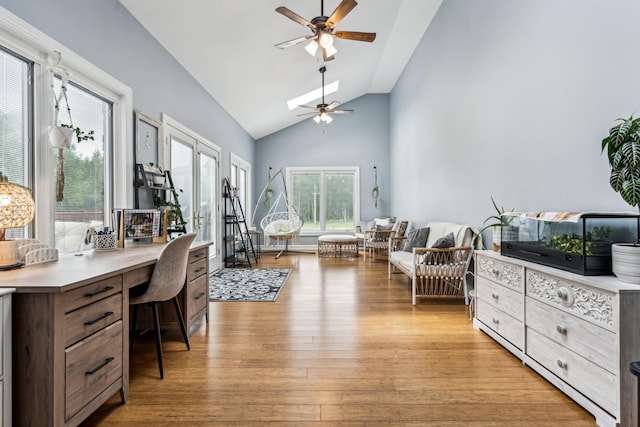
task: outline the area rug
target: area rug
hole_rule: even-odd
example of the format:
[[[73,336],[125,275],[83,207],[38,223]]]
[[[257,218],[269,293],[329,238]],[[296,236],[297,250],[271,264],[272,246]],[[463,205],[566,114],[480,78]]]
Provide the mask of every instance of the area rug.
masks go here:
[[[291,269],[285,268],[281,269],[269,268],[230,268],[211,273],[209,281],[209,297],[210,301],[275,301],[283,288]]]

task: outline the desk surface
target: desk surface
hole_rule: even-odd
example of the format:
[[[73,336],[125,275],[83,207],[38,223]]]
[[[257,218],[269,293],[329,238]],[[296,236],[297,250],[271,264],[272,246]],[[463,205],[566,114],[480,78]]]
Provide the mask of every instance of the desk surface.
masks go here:
[[[90,250],[78,253],[83,255],[67,254],[61,255],[57,261],[27,266],[18,269],[0,272],[0,288],[15,288],[17,293],[61,292],[70,290],[88,283],[148,265],[153,265],[166,244],[134,244],[121,249],[117,249],[110,251],[100,251]],[[191,250],[209,246],[211,242],[201,242],[191,244]]]

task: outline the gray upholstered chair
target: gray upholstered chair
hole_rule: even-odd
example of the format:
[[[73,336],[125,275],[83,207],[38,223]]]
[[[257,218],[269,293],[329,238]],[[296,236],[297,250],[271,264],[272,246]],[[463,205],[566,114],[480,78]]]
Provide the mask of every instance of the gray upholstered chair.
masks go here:
[[[130,350],[133,351],[133,340],[136,323],[137,309],[139,304],[146,304],[151,307],[153,318],[160,377],[163,378],[163,361],[161,337],[157,303],[173,300],[183,337],[188,350],[190,350],[190,346],[187,332],[177,297],[184,285],[186,278],[189,249],[196,235],[195,233],[189,233],[170,241],[162,251],[156,263],[149,283],[143,294],[129,297],[132,308],[130,343]]]

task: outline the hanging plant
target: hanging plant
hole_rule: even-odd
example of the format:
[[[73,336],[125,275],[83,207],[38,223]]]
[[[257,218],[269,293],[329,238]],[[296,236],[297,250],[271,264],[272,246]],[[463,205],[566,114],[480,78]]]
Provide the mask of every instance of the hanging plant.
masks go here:
[[[379,189],[377,179],[377,168],[378,167],[374,166],[374,186],[372,191],[372,195],[374,202],[374,207],[377,208],[378,206]]]
[[[264,205],[267,210],[270,208],[271,201],[272,195],[273,197],[272,180],[271,172],[272,168],[270,167],[269,166],[268,178],[268,182],[267,186],[265,190],[265,198]]]
[[[65,69],[55,67],[61,62],[61,56],[60,52],[56,52],[58,56],[58,61],[53,67],[49,67],[49,70],[52,74],[51,86],[54,98],[54,107],[55,111],[52,123],[49,125],[48,134],[50,142],[53,147],[58,149],[58,154],[56,176],[56,201],[59,202],[63,200],[64,196],[64,149],[69,148],[73,137],[75,134],[78,143],[88,140],[94,140],[94,131],[83,132],[79,127],[74,127],[71,117],[71,110],[68,102],[67,93],[67,89],[70,73]],[[63,99],[65,103],[70,124],[58,123],[60,108],[60,104]],[[61,74],[61,85],[60,92],[56,94],[54,83],[55,73]]]

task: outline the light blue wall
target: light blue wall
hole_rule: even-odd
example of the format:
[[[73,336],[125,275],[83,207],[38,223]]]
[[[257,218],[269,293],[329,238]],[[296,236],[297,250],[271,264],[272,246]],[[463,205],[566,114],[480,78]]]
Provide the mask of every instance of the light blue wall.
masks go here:
[[[640,24],[640,3],[636,0],[526,0],[445,0],[393,91],[390,98],[391,206],[395,214],[414,221],[448,220],[479,225],[492,213],[490,195],[506,208],[521,211],[554,211],[575,210],[634,211],[608,186],[609,169],[606,157],[600,155],[600,144],[616,118],[640,111]]]
[[[229,174],[229,152],[232,151],[252,163],[254,159],[254,142],[252,137],[204,90],[117,0],[0,0],[0,6],[11,12],[132,88],[134,110],[141,111],[160,122],[161,113],[165,113],[222,148],[222,177]]]
[[[390,208],[391,189],[389,183],[389,94],[370,94],[341,105],[339,109],[354,109],[354,113],[350,115],[333,115],[334,121],[324,128],[310,119],[306,120],[256,141],[255,188],[256,199],[267,183],[268,168],[273,167],[274,172],[284,167],[311,166],[359,166],[361,190],[360,197],[361,218],[365,220],[385,214],[394,214]],[[374,185],[374,173],[373,166],[377,166],[380,195],[378,202],[378,209],[374,208],[371,192]],[[259,203],[256,224],[264,216],[264,207]]]

